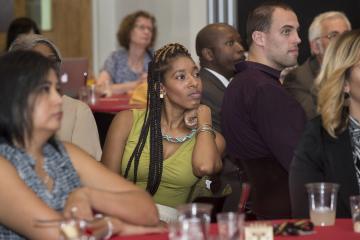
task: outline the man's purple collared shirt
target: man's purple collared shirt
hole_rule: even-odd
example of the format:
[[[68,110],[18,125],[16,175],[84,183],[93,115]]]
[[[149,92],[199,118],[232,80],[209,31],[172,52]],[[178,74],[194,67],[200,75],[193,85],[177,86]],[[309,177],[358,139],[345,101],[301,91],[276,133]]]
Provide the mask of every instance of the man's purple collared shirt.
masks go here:
[[[280,71],[259,63],[246,61],[236,64],[236,76],[231,82],[225,92],[222,108],[222,131],[226,141],[227,151],[232,157],[243,160],[260,159],[276,159],[287,171],[293,156],[295,147],[303,131],[306,120],[304,112],[301,107],[297,102],[284,88],[279,81]]]

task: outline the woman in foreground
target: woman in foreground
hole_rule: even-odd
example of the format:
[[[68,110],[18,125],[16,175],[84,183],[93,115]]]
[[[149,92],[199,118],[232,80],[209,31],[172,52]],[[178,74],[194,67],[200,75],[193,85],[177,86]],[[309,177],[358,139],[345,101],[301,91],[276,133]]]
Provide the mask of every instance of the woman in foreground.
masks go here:
[[[96,229],[94,234],[108,238],[113,234],[128,234],[160,231],[155,227],[158,222],[158,216],[155,205],[148,194],[131,183],[112,173],[77,147],[68,143],[62,143],[54,138],[55,133],[59,129],[62,115],[62,99],[58,92],[59,85],[55,65],[47,58],[33,51],[15,51],[6,54],[0,58],[0,94],[2,98],[0,105],[0,174],[3,179],[0,183],[0,239],[59,239],[60,233],[58,228],[35,227],[37,220],[52,220],[68,218],[82,219],[90,221],[94,219],[94,213],[100,213],[108,217],[102,219],[102,227]]]

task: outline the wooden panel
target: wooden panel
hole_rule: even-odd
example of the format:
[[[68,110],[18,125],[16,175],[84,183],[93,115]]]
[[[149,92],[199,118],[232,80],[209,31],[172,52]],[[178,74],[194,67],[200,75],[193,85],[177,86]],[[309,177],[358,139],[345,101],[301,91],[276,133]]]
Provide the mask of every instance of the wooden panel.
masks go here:
[[[60,50],[63,57],[87,57],[89,60],[89,66],[92,70],[92,25],[91,4],[91,0],[52,0],[52,15],[53,25],[51,31],[44,31],[42,34],[52,40]],[[26,0],[14,0],[15,12],[15,17],[26,16]],[[0,49],[5,49],[5,33],[0,33]]]
[[[91,14],[91,0],[58,0],[56,1],[52,0],[53,8],[53,27],[51,31],[43,32],[44,35],[53,41],[59,48],[63,57],[86,57],[89,59],[90,67],[91,69],[92,59],[92,43],[91,39],[92,35]]]

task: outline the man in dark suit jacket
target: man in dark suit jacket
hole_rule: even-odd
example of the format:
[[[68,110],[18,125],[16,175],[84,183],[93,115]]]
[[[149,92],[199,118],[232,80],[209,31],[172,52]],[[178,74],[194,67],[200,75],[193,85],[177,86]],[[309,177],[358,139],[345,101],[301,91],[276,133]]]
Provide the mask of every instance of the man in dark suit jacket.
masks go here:
[[[242,45],[240,36],[236,29],[229,25],[224,23],[215,23],[213,24],[209,24],[199,31],[196,38],[196,52],[199,57],[201,69],[200,72],[200,76],[203,84],[202,103],[210,107],[212,112],[213,127],[218,131],[221,132],[220,123],[220,108],[221,108],[224,91],[228,84],[230,79],[234,76],[235,70],[235,63],[244,59],[244,49]]]
[[[244,59],[244,49],[242,45],[240,36],[236,29],[229,25],[224,23],[214,23],[206,26],[198,32],[196,39],[196,52],[199,57],[201,69],[200,74],[203,84],[202,103],[210,107],[212,114],[213,127],[218,131],[221,132],[220,116],[222,101],[225,89],[231,79],[234,75],[235,67],[235,63]],[[232,195],[227,198],[224,205],[224,209],[236,211],[241,189],[239,173],[238,167],[225,158],[222,172],[220,174],[221,181],[217,177],[213,185],[218,185],[218,189],[222,189],[228,183],[232,188]]]
[[[352,29],[349,21],[345,15],[341,12],[331,11],[322,13],[315,17],[309,28],[309,39],[312,56],[307,59],[303,64],[291,72],[285,77],[284,86],[289,92],[302,106],[305,111],[307,118],[311,119],[317,115],[316,106],[316,94],[314,90],[314,81],[319,71],[323,56],[328,45],[331,39],[344,32]]]

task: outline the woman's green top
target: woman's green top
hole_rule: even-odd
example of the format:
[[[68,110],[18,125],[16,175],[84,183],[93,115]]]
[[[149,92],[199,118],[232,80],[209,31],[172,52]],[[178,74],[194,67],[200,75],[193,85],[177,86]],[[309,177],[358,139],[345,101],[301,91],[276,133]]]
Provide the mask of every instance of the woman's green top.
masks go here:
[[[186,203],[192,188],[199,179],[193,174],[192,167],[192,154],[196,141],[195,136],[190,139],[181,144],[181,145],[172,156],[164,160],[163,165],[163,169],[161,181],[158,189],[153,198],[156,203],[168,206],[173,207]],[[121,173],[123,176],[130,157],[138,141],[143,123],[145,114],[145,110],[139,110],[133,109],[133,125],[126,144],[123,155],[121,167]],[[140,158],[137,176],[137,185],[144,189],[146,188],[149,169],[150,157],[149,132],[147,140]],[[129,172],[128,179],[132,182],[134,174],[134,162],[133,162]]]

